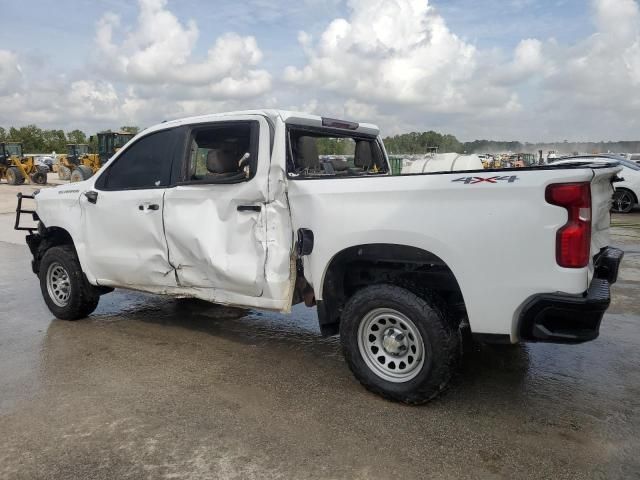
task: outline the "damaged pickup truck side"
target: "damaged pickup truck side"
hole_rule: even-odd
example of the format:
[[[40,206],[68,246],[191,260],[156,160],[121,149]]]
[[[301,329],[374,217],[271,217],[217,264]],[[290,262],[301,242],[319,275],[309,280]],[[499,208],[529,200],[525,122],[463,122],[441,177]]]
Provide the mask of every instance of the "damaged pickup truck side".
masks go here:
[[[353,373],[365,387],[388,398],[414,404],[429,401],[446,388],[460,358],[462,330],[485,341],[579,343],[595,339],[610,298],[610,285],[615,282],[623,252],[609,246],[610,204],[618,166],[589,161],[580,164],[491,171],[450,172],[392,176],[383,143],[375,126],[282,111],[263,110],[210,115],[162,123],[137,135],[91,178],[86,181],[44,190],[35,195],[37,227],[27,237],[44,299],[52,313],[60,319],[77,320],[93,313],[101,296],[116,287],[204,300],[224,304],[288,312],[296,302],[316,305],[322,334],[340,334],[344,355]]]

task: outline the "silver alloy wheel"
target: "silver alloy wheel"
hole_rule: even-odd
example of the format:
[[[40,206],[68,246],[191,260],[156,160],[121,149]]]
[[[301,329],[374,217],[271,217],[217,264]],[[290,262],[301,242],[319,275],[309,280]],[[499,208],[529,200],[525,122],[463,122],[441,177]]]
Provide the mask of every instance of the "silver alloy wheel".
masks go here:
[[[614,199],[613,203],[615,211],[621,213],[626,213],[630,211],[633,204],[633,199],[631,193],[627,191],[622,190],[620,191],[616,191],[614,195]]]
[[[361,320],[358,331],[358,346],[362,357],[367,365],[376,375],[385,380],[395,383],[403,383],[415,378],[421,371],[425,358],[425,351],[423,339],[417,327],[408,317],[394,309],[386,308],[379,308],[371,311]]]
[[[47,290],[50,298],[58,307],[65,307],[69,302],[71,290],[71,286],[69,276],[64,267],[59,262],[54,262],[49,265],[47,272],[46,279]]]

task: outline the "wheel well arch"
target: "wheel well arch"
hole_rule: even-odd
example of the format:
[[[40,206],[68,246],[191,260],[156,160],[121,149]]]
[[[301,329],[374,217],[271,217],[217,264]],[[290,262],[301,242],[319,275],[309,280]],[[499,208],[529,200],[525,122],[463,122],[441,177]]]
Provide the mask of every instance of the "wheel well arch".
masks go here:
[[[51,245],[50,246],[66,244],[74,245],[73,239],[71,235],[66,229],[59,227],[50,227],[46,228],[43,237],[48,240]]]
[[[321,331],[325,336],[337,333],[343,308],[350,297],[359,289],[369,285],[386,283],[400,286],[422,297],[426,297],[434,293],[438,294],[447,304],[449,308],[461,319],[467,314],[461,289],[457,279],[447,263],[438,255],[417,247],[398,244],[374,243],[357,245],[346,248],[333,256],[325,271],[321,285],[322,300],[318,301],[318,313]]]
[[[40,224],[37,235],[31,235],[27,236],[27,243],[33,256],[32,268],[34,273],[38,274],[42,258],[47,250],[55,246],[66,245],[71,245],[75,250],[75,245],[72,237],[66,229],[59,227],[46,227],[42,224]]]

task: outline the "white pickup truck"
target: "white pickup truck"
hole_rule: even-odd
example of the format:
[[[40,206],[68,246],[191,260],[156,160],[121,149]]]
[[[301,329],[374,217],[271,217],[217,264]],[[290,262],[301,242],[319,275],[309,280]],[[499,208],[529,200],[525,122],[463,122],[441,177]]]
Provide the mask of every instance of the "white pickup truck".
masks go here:
[[[36,211],[23,210],[20,197],[15,227],[19,228],[20,213],[30,212],[38,223],[26,236],[44,299],[52,313],[60,319],[77,320],[93,313],[101,296],[116,287],[226,304],[288,312],[296,302],[317,307],[320,329],[323,335],[340,334],[344,354],[353,373],[365,387],[390,399],[416,404],[430,400],[446,388],[460,358],[462,330],[484,341],[578,343],[596,339],[604,312],[610,303],[610,285],[615,282],[623,252],[609,246],[610,206],[618,166],[584,163],[572,165],[392,176],[383,144],[376,126],[283,111],[264,110],[209,115],[161,123],[137,135],[89,180],[42,190],[35,195]]]

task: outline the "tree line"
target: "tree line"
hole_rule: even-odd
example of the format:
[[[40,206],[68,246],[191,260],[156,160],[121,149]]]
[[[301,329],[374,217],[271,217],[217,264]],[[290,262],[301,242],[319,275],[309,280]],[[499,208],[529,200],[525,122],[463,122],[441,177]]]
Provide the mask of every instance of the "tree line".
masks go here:
[[[442,153],[478,153],[519,152],[536,153],[541,150],[545,153],[553,150],[562,154],[581,153],[631,153],[640,152],[640,141],[600,142],[567,142],[535,143],[512,141],[477,140],[470,142],[460,142],[454,135],[429,131],[425,132],[414,132],[386,137],[384,141],[388,154],[422,154],[430,152],[435,148]],[[0,142],[21,142],[25,153],[37,153],[64,152],[68,143],[92,144],[92,148],[96,147],[96,137],[91,143],[89,135],[78,129],[65,132],[60,129],[43,129],[32,124],[18,128],[12,127],[6,129],[0,126]],[[333,154],[338,155],[353,154],[353,143],[336,139],[320,139],[319,150],[321,154]],[[123,126],[119,130],[137,134],[140,129],[135,126]]]
[[[440,153],[502,153],[510,152],[519,153],[536,153],[541,150],[545,154],[550,151],[555,151],[560,154],[589,153],[597,154],[602,153],[633,153],[640,152],[640,141],[594,142],[570,142],[566,140],[561,142],[542,142],[538,143],[511,141],[477,140],[470,142],[459,142],[455,136],[431,131],[419,133],[415,132],[384,138],[386,149],[389,154],[420,154],[427,153],[436,147]]]
[[[33,124],[17,128],[13,127],[6,129],[0,126],[0,142],[17,142],[22,143],[24,153],[48,153],[55,152],[60,153],[66,151],[66,145],[70,143],[79,144],[91,144],[94,149],[97,147],[97,140],[94,135],[93,141],[84,131],[76,129],[66,132],[60,129],[43,129]],[[135,126],[123,126],[118,130],[133,133],[137,133],[140,129]]]

